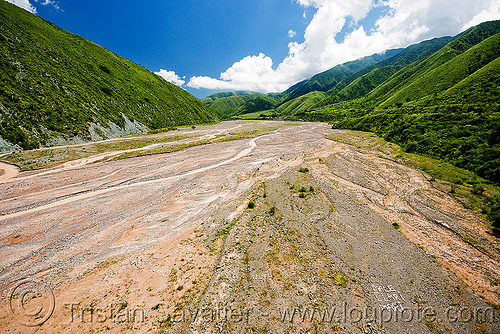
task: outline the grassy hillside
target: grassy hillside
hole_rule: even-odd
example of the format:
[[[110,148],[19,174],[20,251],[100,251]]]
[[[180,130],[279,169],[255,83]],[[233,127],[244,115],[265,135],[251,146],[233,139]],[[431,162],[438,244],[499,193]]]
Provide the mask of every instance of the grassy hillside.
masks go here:
[[[209,104],[219,99],[227,97],[238,96],[243,96],[247,95],[256,94],[256,92],[248,91],[226,91],[228,92],[223,92],[215,93],[207,97],[202,99],[201,101],[206,104]]]
[[[251,113],[272,108],[276,105],[276,100],[274,97],[259,93],[243,94],[235,94],[231,95],[231,92],[224,92],[212,95],[202,100],[205,103],[212,109],[229,116],[233,116],[241,114]]]
[[[459,35],[455,39],[440,50],[429,57],[423,60],[415,62],[405,67],[383,83],[370,93],[367,97],[370,101],[377,103],[381,103],[387,100],[393,96],[398,92],[414,82],[422,78],[426,75],[430,75],[431,71],[446,63],[474,46],[484,40],[494,35],[500,31],[500,21],[493,21],[484,23],[478,26],[474,27]]]
[[[437,159],[472,172],[500,186],[500,21],[485,23],[470,29],[448,44],[442,49],[424,60],[418,61],[404,68],[392,76],[372,92],[364,97],[350,102],[310,112],[299,113],[295,117],[311,120],[326,120],[331,122],[334,127],[374,132],[387,140],[399,144],[407,153],[416,153]],[[500,198],[485,198],[493,203],[490,207],[497,208],[487,213],[493,221],[498,220],[497,224],[500,228]],[[477,192],[481,192],[481,186],[479,181]]]
[[[280,105],[276,110],[277,114],[284,116],[287,116],[298,111],[308,110],[312,108],[316,104],[321,101],[325,98],[325,93],[318,91],[314,91],[304,95],[291,100]]]
[[[75,141],[88,141],[171,126],[219,121],[222,115],[208,108],[194,97],[177,86],[173,85],[139,65],[133,63],[83,38],[65,31],[48,22],[4,1],[0,1],[0,135],[0,149],[10,146],[6,141],[24,149]]]
[[[307,80],[297,84],[291,87],[279,96],[281,103],[283,103],[311,92],[316,91],[327,91],[348,77],[368,67],[393,56],[399,53],[403,49],[398,49],[394,50],[389,50],[380,54],[376,54],[342,64],[336,66],[328,70],[318,74]]]
[[[393,94],[380,105],[382,106],[388,106],[417,100],[423,97],[444,92],[493,61],[499,57],[500,33],[489,38],[443,64],[435,68],[424,73],[418,78],[409,83]]]
[[[344,79],[370,66],[399,53],[401,49],[389,50],[384,53],[376,54],[353,61],[338,65],[328,70],[318,74],[307,80],[297,83],[282,93],[273,95],[259,94],[249,94],[249,92],[224,92],[214,94],[202,100],[205,103],[214,109],[227,115],[233,116],[252,113],[256,113],[274,108],[278,108],[278,114],[282,115],[286,115],[308,109],[317,104],[327,96],[318,92],[327,91],[339,83]]]
[[[348,77],[330,89],[327,93],[328,97],[324,100],[319,102],[317,106],[326,105],[342,101],[352,100],[366,95],[398,71],[415,61],[424,59],[430,56],[434,53],[442,48],[454,38],[450,37],[442,37],[422,42],[408,47],[394,56],[371,66]]]
[[[443,37],[422,42],[404,49],[389,50],[382,54],[377,54],[339,65],[296,84],[280,94],[274,95],[274,106],[266,105],[264,109],[254,108],[248,112],[254,113],[275,107],[278,115],[288,115],[343,101],[350,100],[363,96],[367,94],[403,67],[415,61],[431,55],[452,40],[452,37]],[[237,110],[244,103],[249,102],[241,99],[233,92],[226,92],[212,95],[202,100],[215,109],[232,116],[242,114]],[[217,98],[231,96],[226,100],[213,103]],[[252,95],[253,99],[259,95]]]
[[[450,37],[442,37],[419,43],[411,46],[405,49],[390,50],[382,55],[375,55],[352,62],[337,66],[328,71],[322,73],[315,76],[308,81],[295,88],[287,90],[299,94],[302,90],[307,91],[312,89],[311,83],[320,81],[329,83],[327,85],[315,91],[299,96],[284,103],[277,108],[278,114],[287,115],[313,109],[322,106],[355,99],[363,96],[367,94],[390,77],[399,70],[417,60],[426,58],[431,55],[453,39]],[[339,78],[346,74],[351,73],[338,82],[332,81],[335,77]],[[367,67],[366,65],[378,59],[383,59]],[[327,92],[323,93],[324,87],[331,87]],[[286,91],[280,95],[287,95]],[[353,70],[359,70],[354,73],[352,73]],[[351,72],[346,71],[348,68]]]
[[[252,113],[272,109],[277,105],[276,99],[272,96],[261,94],[252,95],[253,98],[248,100],[237,109],[237,115]]]

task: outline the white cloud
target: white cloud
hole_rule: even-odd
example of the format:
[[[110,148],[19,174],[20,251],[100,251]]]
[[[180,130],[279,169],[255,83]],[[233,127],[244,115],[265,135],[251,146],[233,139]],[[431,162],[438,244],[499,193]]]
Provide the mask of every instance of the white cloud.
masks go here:
[[[181,86],[185,83],[185,77],[182,78],[173,71],[169,71],[162,69],[161,69],[157,72],[153,72],[156,74],[162,77],[166,80],[176,85]]]
[[[214,89],[235,90],[245,89],[249,90],[265,92],[270,91],[280,91],[287,88],[289,84],[283,84],[281,78],[276,76],[276,71],[272,70],[273,62],[271,58],[261,53],[257,56],[248,56],[235,63],[228,69],[220,75],[220,79],[217,79],[204,76],[195,76],[191,78],[187,86],[193,88],[203,88]]]
[[[288,44],[288,56],[273,70],[273,60],[261,53],[257,56],[248,56],[237,62],[220,75],[219,79],[198,76],[192,77],[187,85],[194,88],[231,89],[245,89],[266,92],[275,92],[284,90],[292,84],[332,67],[338,64],[392,48],[404,47],[430,38],[448,35],[455,35],[467,28],[488,20],[500,19],[500,0],[349,0],[295,0],[302,6],[316,10],[304,33],[304,43],[292,42]],[[376,21],[374,28],[368,31],[359,22],[370,14],[371,10],[379,5],[387,7],[385,14]],[[342,42],[338,43],[335,38],[347,23],[349,16],[354,22],[354,30],[345,36]]]
[[[7,2],[9,2],[30,12],[34,14],[36,14],[36,8],[32,5],[31,4],[29,0],[7,0]]]
[[[295,37],[297,34],[297,32],[293,30],[289,30],[288,33],[288,37],[291,38]]]
[[[468,22],[463,26],[463,30],[465,30],[478,24],[482,22],[488,21],[495,20],[500,18],[500,0],[496,0],[498,1],[493,1],[490,7],[491,8],[486,9],[482,11],[476,15]]]
[[[51,6],[55,8],[56,10],[60,10],[60,8],[58,2],[59,1],[53,0],[33,0],[38,3],[39,3],[44,6]]]
[[[47,6],[48,5],[54,6],[53,7],[57,10],[61,9],[60,8],[58,4],[55,0],[43,0],[45,1],[40,4]],[[36,0],[37,2],[40,0]]]

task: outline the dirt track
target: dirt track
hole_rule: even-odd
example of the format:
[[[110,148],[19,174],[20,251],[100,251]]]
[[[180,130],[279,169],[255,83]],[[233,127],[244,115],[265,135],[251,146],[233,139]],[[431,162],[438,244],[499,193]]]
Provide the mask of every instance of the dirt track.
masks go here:
[[[16,316],[9,314],[8,294],[19,280],[30,277],[43,281],[53,288],[56,298],[55,314],[38,330],[79,332],[90,329],[207,332],[294,332],[317,329],[321,332],[432,332],[440,330],[465,333],[483,330],[492,333],[499,330],[498,319],[477,324],[450,320],[376,323],[365,319],[359,322],[281,321],[278,309],[323,310],[343,302],[351,306],[382,309],[399,301],[401,307],[432,306],[441,317],[449,307],[458,305],[467,309],[488,308],[484,301],[500,305],[500,249],[498,241],[488,233],[485,223],[434,187],[422,173],[394,162],[379,152],[358,150],[354,147],[325,139],[333,131],[327,124],[305,123],[280,129],[254,138],[199,146],[172,153],[97,163],[93,159],[35,172],[0,175],[0,287],[3,292],[0,326],[8,331],[16,327],[27,332],[33,329],[16,326]],[[121,304],[122,311],[132,306],[146,311],[144,322],[88,321],[76,321],[71,314],[71,303],[79,308]],[[207,305],[226,305],[216,310],[236,309],[248,315],[246,321],[229,321],[211,318],[207,321],[187,316]],[[226,122],[197,130],[198,139],[216,136],[240,125],[236,122]],[[181,312],[185,317],[175,322],[174,312]],[[255,209],[246,209],[250,199],[256,204]],[[300,173],[299,167],[307,167],[310,172]],[[397,300],[388,298],[387,293],[399,296]],[[392,227],[393,222],[400,225],[400,232]],[[250,310],[259,316],[249,318]]]

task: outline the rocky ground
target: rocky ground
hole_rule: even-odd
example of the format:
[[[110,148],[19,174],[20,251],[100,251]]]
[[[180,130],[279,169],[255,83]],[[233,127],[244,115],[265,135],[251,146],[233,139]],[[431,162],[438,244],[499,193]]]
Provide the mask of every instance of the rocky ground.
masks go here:
[[[496,333],[500,331],[498,308],[500,301],[500,248],[487,223],[438,188],[421,172],[396,162],[390,153],[375,149],[363,149],[324,138],[332,133],[345,134],[318,122],[283,127],[252,138],[193,147],[172,153],[101,162],[72,163],[73,169],[57,167],[14,175],[11,168],[0,177],[0,285],[3,297],[0,303],[0,328],[6,332],[111,332],[234,333]],[[216,136],[243,126],[267,128],[268,122],[228,122],[197,129],[196,138]],[[38,283],[25,283],[27,278]]]

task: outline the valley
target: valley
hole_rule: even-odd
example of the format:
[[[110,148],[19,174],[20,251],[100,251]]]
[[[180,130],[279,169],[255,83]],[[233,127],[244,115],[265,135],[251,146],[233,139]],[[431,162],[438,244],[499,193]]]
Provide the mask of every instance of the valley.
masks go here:
[[[245,332],[418,333],[494,333],[500,330],[498,307],[500,303],[500,246],[488,222],[443,191],[429,175],[399,162],[394,145],[355,146],[347,143],[358,135],[352,131],[334,130],[327,124],[254,121],[232,121],[148,135],[164,138],[161,143],[175,146],[192,142],[196,145],[169,152],[154,152],[158,147],[142,146],[142,153],[157,153],[113,159],[138,148],[128,148],[100,153],[38,169],[18,173],[7,170],[0,177],[0,279],[2,292],[0,326],[8,332],[80,332],[121,331],[188,333]],[[55,297],[54,310],[43,324],[33,327],[19,326],[19,309],[12,313],[9,292],[22,280],[29,277],[49,286]],[[33,325],[38,319],[25,316],[21,318]]]

